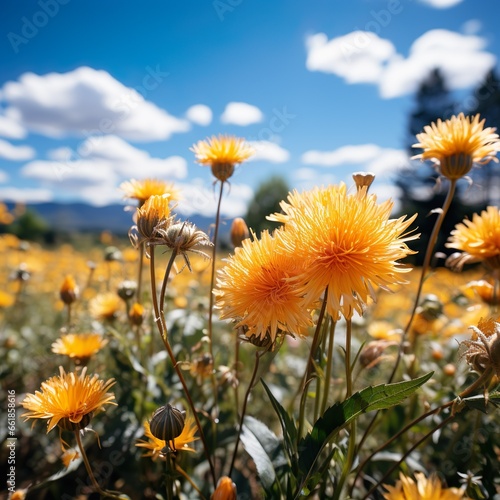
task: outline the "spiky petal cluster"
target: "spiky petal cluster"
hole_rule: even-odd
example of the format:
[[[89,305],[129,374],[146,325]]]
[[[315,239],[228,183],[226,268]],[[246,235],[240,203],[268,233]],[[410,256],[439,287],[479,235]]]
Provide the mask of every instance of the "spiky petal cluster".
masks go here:
[[[490,205],[487,209],[482,211],[480,215],[474,214],[472,220],[465,219],[462,223],[457,224],[451,234],[446,245],[449,248],[453,248],[463,252],[459,259],[457,256],[456,266],[461,267],[466,263],[483,261],[493,268],[500,268],[500,212],[498,207]]]
[[[106,392],[115,382],[113,378],[105,382],[96,375],[91,377],[86,374],[86,367],[78,373],[67,373],[60,366],[60,374],[49,379],[41,384],[41,391],[35,391],[35,394],[28,394],[21,404],[28,411],[22,415],[27,419],[36,418],[48,420],[47,433],[57,425],[68,428],[68,424],[80,424],[85,418],[102,409],[107,404],[114,404],[114,394]]]
[[[467,499],[463,489],[453,488],[446,488],[442,486],[441,482],[437,476],[432,476],[427,479],[423,473],[415,473],[415,480],[401,473],[400,477],[395,486],[383,485],[388,491],[383,495],[386,500],[456,500]]]
[[[444,121],[440,120],[424,127],[424,132],[416,136],[419,142],[412,147],[424,149],[421,154],[415,156],[414,159],[431,160],[436,164],[440,173],[445,177],[451,180],[455,180],[467,175],[474,163],[486,164],[491,160],[497,161],[495,156],[499,148],[499,136],[495,133],[495,129],[490,127],[484,128],[485,119],[480,121],[479,113],[473,117],[465,117],[462,112],[457,116],[453,116],[449,119]]]
[[[63,335],[52,344],[52,352],[68,356],[68,357],[83,361],[87,360],[101,349],[107,344],[107,340],[97,333],[82,333],[78,334],[70,333],[69,334]]]
[[[278,333],[283,332],[300,335],[311,322],[310,313],[303,306],[302,295],[293,280],[303,271],[303,261],[287,250],[282,243],[282,232],[277,230],[272,237],[267,231],[263,231],[260,239],[245,239],[240,247],[236,248],[234,256],[230,256],[225,267],[218,271],[217,286],[214,292],[216,299],[216,305],[221,311],[221,319],[229,318],[237,321],[237,327],[242,327],[247,337],[264,340],[268,338],[273,344]]]
[[[140,180],[132,179],[129,181],[124,182],[119,186],[124,192],[124,198],[134,199],[138,200],[140,207],[152,196],[158,196],[167,195],[170,202],[179,200],[180,196],[178,189],[174,185],[173,183],[151,178]]]
[[[197,162],[211,167],[213,175],[223,183],[233,174],[235,165],[247,160],[254,154],[254,149],[244,141],[244,139],[231,136],[219,135],[218,137],[214,136],[203,141],[196,143],[191,149],[195,154]]]
[[[293,249],[294,258],[303,263],[303,270],[294,281],[299,294],[303,294],[307,305],[313,304],[321,298],[327,289],[327,312],[336,319],[342,314],[346,318],[351,318],[355,310],[361,315],[370,297],[374,300],[377,287],[387,288],[391,285],[406,282],[399,276],[411,269],[400,264],[399,260],[414,252],[405,243],[419,237],[405,233],[417,215],[410,218],[390,219],[393,203],[389,200],[378,205],[376,195],[368,195],[365,187],[359,188],[355,194],[348,194],[345,183],[300,194],[294,191],[288,198],[288,202],[281,202],[282,214],[275,214],[269,219],[284,223],[283,242],[288,249]]]

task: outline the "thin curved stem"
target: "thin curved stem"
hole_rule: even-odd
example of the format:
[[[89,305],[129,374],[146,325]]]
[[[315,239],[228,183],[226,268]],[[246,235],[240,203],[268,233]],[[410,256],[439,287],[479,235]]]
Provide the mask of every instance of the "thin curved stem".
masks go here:
[[[350,425],[349,439],[348,446],[347,455],[344,462],[340,478],[334,493],[334,499],[337,500],[341,495],[346,481],[351,471],[357,451],[356,447],[357,422],[355,418]],[[352,321],[350,318],[346,320],[346,334],[345,357],[346,385],[346,400],[351,397],[353,392],[352,385],[351,347],[352,337]]]
[[[90,479],[93,487],[96,492],[105,498],[112,498],[119,499],[121,493],[103,490],[98,483],[94,475],[91,467],[84,447],[81,438],[80,434],[80,430],[75,430],[74,432],[76,439],[77,444],[79,449],[86,469]]]
[[[436,242],[447,212],[448,212],[455,193],[457,180],[450,180],[448,192],[438,217],[436,221],[429,239],[420,276],[417,292],[409,320],[402,335],[398,352],[395,364],[387,383],[392,382],[399,367],[403,354],[404,345],[414,320],[417,308],[419,303],[426,274],[430,264]],[[369,434],[380,412],[377,411],[367,427],[358,445],[358,449],[361,448]]]
[[[181,370],[178,364],[173,351],[168,340],[167,329],[163,313],[160,310],[156,290],[155,263],[155,247],[152,245],[150,253],[150,270],[152,294],[153,305],[155,317],[155,321],[168,354],[184,390],[184,393],[190,407],[198,429],[203,446],[204,452],[210,467],[214,488],[216,485],[216,477],[214,465],[210,455],[205,436],[193,401]],[[176,256],[176,252],[173,251],[170,260],[172,263]]]
[[[139,242],[139,250],[138,273],[137,283],[136,296],[136,301],[141,304],[142,302],[142,292],[143,270],[144,264],[143,266],[144,254],[144,242]]]
[[[300,440],[304,426],[305,412],[305,402],[307,398],[306,393],[305,395],[306,388],[310,382],[310,378],[314,367],[314,357],[319,345],[321,341],[321,331],[322,323],[325,315],[327,300],[328,286],[325,291],[325,294],[319,315],[309,354],[309,356],[305,372],[297,393],[294,399],[300,394],[301,395],[299,411],[299,419],[298,438]]]
[[[454,418],[454,415],[450,415],[445,419],[433,429],[426,434],[413,445],[410,449],[406,451],[404,455],[392,466],[389,469],[384,475],[369,491],[363,498],[362,500],[369,499],[371,494],[375,492],[380,485],[391,475],[393,471],[397,469],[402,462],[419,446],[437,431],[446,425],[450,421]]]
[[[453,405],[469,395],[479,387],[487,382],[493,372],[491,368],[484,372],[469,386],[462,391],[455,399],[428,411],[418,417],[410,422],[403,428],[394,435],[375,450],[362,461],[359,466],[353,484],[355,484],[357,479],[365,466],[374,456],[388,446],[411,428],[426,418],[447,408]],[[452,409],[452,417],[455,414]]]
[[[234,449],[229,471],[228,476],[230,477],[232,473],[234,466],[236,458],[245,416],[248,400],[256,378],[258,372],[260,357],[265,353],[259,353],[259,351],[256,351],[254,368],[252,374],[247,390],[244,397],[242,410],[240,418],[239,427]]]
[[[333,351],[335,335],[335,331],[337,322],[332,320],[330,327],[329,336],[329,341],[327,357],[327,365],[325,377],[325,384],[323,394],[323,399],[321,407],[321,415],[323,415],[325,411],[329,396],[330,382],[332,372],[333,364]]]

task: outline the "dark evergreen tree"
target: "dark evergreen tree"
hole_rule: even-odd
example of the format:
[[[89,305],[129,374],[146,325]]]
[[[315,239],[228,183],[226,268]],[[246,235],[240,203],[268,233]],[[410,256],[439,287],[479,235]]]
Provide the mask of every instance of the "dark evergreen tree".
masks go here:
[[[500,131],[500,79],[493,69],[491,70],[470,97],[465,100],[465,104],[470,110],[467,114],[474,115],[480,113],[481,119],[485,119],[485,127],[493,127]],[[470,175],[474,181],[476,189],[479,192],[477,198],[485,204],[499,204],[500,176],[499,168],[497,164],[493,162],[472,169]]]
[[[262,230],[267,229],[271,232],[280,224],[266,220],[266,216],[280,211],[280,201],[285,200],[289,192],[289,188],[285,180],[280,177],[275,176],[264,182],[258,187],[253,199],[249,205],[245,220],[249,228],[253,230],[258,235]]]

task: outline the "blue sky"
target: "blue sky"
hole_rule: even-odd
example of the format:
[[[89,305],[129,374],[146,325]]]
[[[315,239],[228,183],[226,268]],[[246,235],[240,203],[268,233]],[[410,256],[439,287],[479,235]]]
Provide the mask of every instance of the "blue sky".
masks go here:
[[[3,0],[0,21],[0,199],[11,201],[58,201],[83,200],[99,206],[121,200],[118,184],[129,178],[158,177],[175,181],[185,195],[178,209],[187,215],[196,211],[211,216],[215,206],[210,170],[196,164],[190,148],[197,140],[225,132],[246,138],[256,146],[256,159],[238,168],[222,209],[227,216],[242,215],[257,186],[273,174],[284,176],[292,188],[307,189],[316,184],[344,181],[351,185],[351,172],[368,169],[378,174],[374,190],[382,199],[399,194],[391,184],[395,169],[404,164],[407,119],[419,83],[433,67],[440,67],[457,95],[464,99],[489,69],[498,65],[500,43],[497,26],[500,13],[499,0],[211,0],[157,1]]]

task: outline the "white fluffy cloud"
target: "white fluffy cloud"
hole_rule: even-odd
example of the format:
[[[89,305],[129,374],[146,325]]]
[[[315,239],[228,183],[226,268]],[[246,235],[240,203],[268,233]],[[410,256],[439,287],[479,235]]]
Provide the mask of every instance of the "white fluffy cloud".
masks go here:
[[[344,146],[332,151],[321,151],[313,150],[305,152],[302,156],[302,162],[307,165],[317,165],[323,167],[336,167],[349,166],[353,168],[353,173],[355,170],[364,171],[369,171],[375,174],[378,178],[389,179],[395,172],[408,164],[408,154],[403,150],[391,148],[383,148],[375,144],[364,144],[362,145],[350,145]]]
[[[420,2],[430,6],[434,8],[440,9],[444,9],[452,7],[462,2],[464,0],[420,0]]]
[[[0,136],[6,137],[12,139],[22,139],[26,137],[27,133],[26,129],[18,122],[10,117],[0,114]]]
[[[80,67],[64,74],[50,73],[42,76],[31,73],[24,73],[16,82],[7,82],[2,89],[2,97],[7,103],[6,116],[30,129],[52,137],[61,137],[69,135],[85,136],[107,134],[114,134],[130,140],[147,141],[168,139],[173,133],[187,131],[191,127],[188,121],[176,118],[146,99],[161,82],[166,75],[149,67],[143,80],[144,86],[137,89],[127,87],[118,81],[105,71],[86,67]]]
[[[14,187],[0,187],[0,199],[10,202],[19,203],[32,203],[47,202],[53,200],[53,194],[51,190],[42,188],[41,189],[33,188],[35,189],[27,188],[22,189]]]
[[[350,83],[372,83],[378,85],[382,98],[392,98],[401,96],[415,91],[421,83],[433,69],[440,68],[450,89],[461,89],[477,85],[496,62],[496,56],[484,50],[487,42],[483,38],[468,34],[463,34],[442,29],[435,29],[427,32],[415,40],[410,49],[408,57],[396,53],[394,45],[388,40],[383,39],[371,32],[357,31],[329,40],[323,32],[311,36],[306,40],[307,54],[306,66],[310,70],[336,74]]]
[[[24,177],[37,180],[44,186],[54,189],[64,190],[65,194],[71,194],[95,205],[104,205],[119,200],[122,195],[117,188],[120,182],[132,177],[137,178],[155,177],[173,179],[184,179],[187,175],[187,163],[185,159],[177,156],[165,158],[153,158],[145,151],[135,148],[117,136],[91,137],[81,145],[77,152],[64,148],[59,148],[50,152],[49,156],[50,160],[41,160],[29,162],[22,168],[21,173]]]
[[[214,192],[213,185],[198,178],[188,184],[180,183],[175,185],[181,190],[182,198],[178,204],[176,211],[187,217],[193,214],[200,214],[206,216],[214,216],[216,212],[217,202],[216,196]],[[232,182],[230,189],[225,191],[221,207],[221,213],[223,217],[232,217],[243,216],[247,210],[248,204],[253,197],[253,191],[251,187],[245,184],[233,184]]]
[[[249,141],[249,144],[255,149],[255,153],[250,159],[250,161],[267,161],[273,163],[282,163],[286,162],[290,159],[290,155],[289,151],[283,148],[274,142],[262,140],[260,141]]]
[[[385,65],[395,52],[395,48],[390,41],[380,38],[376,34],[365,31],[355,31],[345,35],[329,40],[323,32],[308,37],[306,41],[307,53],[306,67],[311,71],[318,71],[335,74],[343,78],[349,83],[375,83],[380,79]]]
[[[387,67],[380,80],[380,90],[382,97],[389,98],[401,96],[417,90],[420,83],[435,67],[440,69],[450,89],[460,89],[478,85],[483,79],[485,74],[494,66],[496,59],[494,55],[483,50],[486,44],[483,38],[471,35],[466,35],[441,29],[437,29],[426,32],[411,45],[409,57],[405,58],[401,56],[395,57]]]
[[[191,106],[186,113],[186,118],[192,122],[198,125],[204,126],[208,126],[212,121],[213,115],[212,110],[208,106],[201,104]]]
[[[261,122],[263,119],[263,113],[258,107],[244,102],[231,102],[226,105],[226,107],[221,117],[221,123],[232,124],[242,126],[246,126],[252,124]]]
[[[2,158],[13,161],[20,161],[32,159],[35,155],[35,151],[32,147],[24,145],[20,146],[16,146],[7,141],[0,139],[0,158]]]

